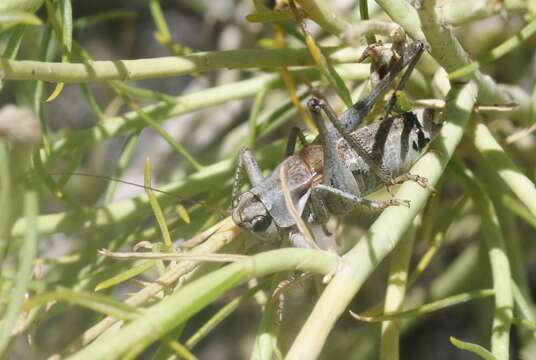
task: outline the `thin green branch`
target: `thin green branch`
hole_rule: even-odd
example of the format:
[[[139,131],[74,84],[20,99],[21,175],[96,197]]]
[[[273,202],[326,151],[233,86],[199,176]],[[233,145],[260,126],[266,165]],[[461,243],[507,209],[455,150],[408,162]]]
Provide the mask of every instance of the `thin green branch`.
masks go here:
[[[162,137],[175,152],[183,157],[186,161],[192,165],[194,169],[198,171],[202,169],[203,167],[181,144],[174,139],[172,135],[167,132],[158,122],[146,113],[143,110],[139,104],[131,100],[129,96],[123,94],[121,96],[131,109],[135,111],[140,118],[150,127]],[[117,89],[116,91],[120,94],[122,93]],[[113,89],[116,86],[111,85]]]
[[[134,132],[126,139],[124,144],[120,152],[120,156],[116,163],[116,165],[111,176],[113,178],[119,179],[127,167],[134,153],[134,150],[138,142],[139,138],[139,132]],[[119,182],[114,181],[110,181],[105,193],[104,198],[104,204],[108,204],[112,203],[113,198]]]
[[[484,289],[480,290],[475,290],[455,295],[432,302],[418,306],[418,307],[402,311],[389,312],[376,316],[372,316],[352,314],[357,320],[368,322],[373,322],[399,320],[406,318],[418,317],[427,314],[445,309],[449,307],[475,300],[494,296],[496,292],[492,289]]]
[[[412,253],[415,235],[414,227],[413,226],[393,250],[390,260],[390,270],[384,305],[384,313],[389,313],[399,311],[403,308],[404,299],[408,284],[408,269]],[[395,360],[399,359],[400,324],[400,319],[393,319],[382,322],[380,345],[380,360]]]
[[[230,301],[217,312],[206,322],[191,336],[188,339],[185,343],[185,345],[188,349],[192,349],[194,347],[222,322],[227,318],[243,303],[248,300],[267,284],[262,283],[245,292],[241,295]]]
[[[24,195],[24,213],[27,223],[25,230],[25,238],[19,254],[19,259],[15,285],[12,291],[10,292],[9,303],[3,317],[0,332],[0,355],[4,355],[8,347],[11,338],[11,334],[14,327],[22,305],[27,289],[28,285],[32,278],[33,264],[35,258],[37,254],[38,244],[38,230],[36,220],[39,212],[38,195],[33,189],[27,189]]]
[[[172,54],[177,55],[183,55],[187,54],[192,53],[192,49],[181,45],[173,41],[172,37],[160,4],[160,0],[151,0],[149,4],[151,14],[154,22],[157,28],[157,32],[155,32],[155,37],[158,42],[167,47]]]
[[[218,86],[191,94],[176,97],[175,102],[163,101],[142,108],[143,112],[152,117],[162,121],[169,117],[188,113],[224,103],[231,100],[241,99],[255,95],[263,88],[273,86],[280,85],[281,81],[278,75],[264,75],[234,83]],[[134,110],[121,116],[109,118],[90,129],[80,130],[71,132],[68,138],[63,138],[51,144],[53,155],[67,151],[73,148],[80,149],[116,136],[143,128],[145,123]],[[369,65],[363,64],[349,64],[336,66],[337,72],[345,79],[361,80],[367,78],[369,74]],[[301,82],[316,80],[319,76],[318,71],[313,69],[292,71],[294,79]]]
[[[125,303],[132,306],[139,306],[153,299],[163,290],[172,286],[177,282],[179,278],[189,273],[199,265],[199,261],[190,260],[188,261],[183,261],[171,266],[168,270],[152,283],[124,300]],[[228,218],[197,235],[189,241],[195,242],[204,241],[198,246],[191,250],[189,254],[208,254],[217,252],[222,249],[225,245],[230,244],[238,235],[239,231],[230,218]],[[107,317],[88,329],[75,341],[67,347],[62,355],[75,351],[88,344],[110,327],[115,324],[117,320],[111,317]]]
[[[532,323],[536,323],[536,311],[534,305],[530,299],[530,294],[529,296],[525,296],[514,281],[512,281],[512,287],[514,299],[519,313],[518,316],[522,316],[523,319],[528,321]]]
[[[359,10],[361,19],[365,21],[370,19],[369,18],[368,5],[368,0],[359,0]],[[366,35],[367,45],[371,45],[376,43],[376,37],[372,34],[368,34]]]
[[[0,270],[2,269],[4,260],[6,255],[9,243],[9,237],[11,229],[12,219],[12,184],[10,168],[10,150],[9,145],[5,139],[0,138],[0,208],[3,209],[0,215]]]
[[[536,186],[515,164],[506,153],[499,143],[496,141],[488,127],[484,124],[478,123],[469,134],[476,148],[488,163],[491,166],[495,169],[497,173],[519,199],[530,211],[536,217]]]
[[[270,290],[268,294],[272,293],[272,299],[267,295],[263,302],[262,317],[258,327],[250,357],[251,360],[264,360],[273,359],[275,354],[275,359],[282,359],[277,342],[280,329],[280,318],[278,317],[277,300],[273,298],[275,290],[278,286],[285,278],[285,273],[280,273],[272,276]]]
[[[335,13],[327,3],[323,0],[295,0],[299,4],[302,10],[306,12],[308,16],[318,24],[325,30],[331,34],[338,35],[348,27],[349,23],[343,19],[340,15]]]
[[[9,39],[6,45],[2,55],[3,58],[15,59],[16,55],[17,55],[24,36],[25,26],[19,25],[10,30]],[[0,92],[3,88],[4,82],[0,78]]]
[[[223,69],[273,68],[287,66],[309,66],[315,64],[307,49],[287,49],[278,49],[230,50],[225,51],[203,52],[180,56],[129,60],[91,61],[86,64],[80,63],[68,63],[46,62],[26,60],[13,60],[5,58],[0,58],[0,78],[7,80],[42,80],[54,82],[78,83],[83,82],[99,82],[111,80],[120,80],[124,81],[177,76]],[[323,54],[333,63],[353,63],[358,56],[357,51],[348,48],[332,47],[322,48]]]
[[[153,342],[161,338],[180,324],[185,321],[228,290],[250,279],[282,271],[297,270],[325,274],[336,269],[339,260],[336,254],[324,251],[287,248],[262,253],[212,272],[184,287],[148,309],[148,314],[126,325],[111,337],[103,337],[92,343],[71,357],[71,359],[98,359],[102,358],[115,359],[137,355]]]
[[[481,57],[476,61],[472,62],[460,69],[453,71],[449,74],[449,78],[451,81],[465,77],[473,73],[481,67],[498,59],[519,46],[536,32],[536,18],[515,35],[510,38]]]
[[[132,20],[137,17],[137,13],[135,11],[123,10],[112,10],[108,11],[104,11],[96,14],[77,18],[73,23],[73,27],[77,29],[84,29],[91,26],[100,24],[100,23],[109,21],[118,20]]]
[[[398,198],[411,199],[411,208],[393,207],[386,209],[373,224],[369,231],[343,258],[341,267],[324,291],[297,337],[287,355],[287,359],[300,359],[317,357],[337,319],[343,314],[346,308],[364,282],[382,260],[396,245],[401,236],[406,232],[413,219],[422,209],[430,193],[430,189],[423,189],[413,183],[404,183],[397,194]],[[427,178],[432,186],[436,184],[463,135],[465,125],[470,115],[476,99],[476,88],[472,82],[464,85],[455,85],[451,90],[447,98],[447,104],[442,116],[445,122],[439,138],[432,146],[431,151],[424,155],[411,169],[411,173],[418,174]]]
[[[151,189],[152,186],[151,165],[150,159],[146,159],[144,175],[144,180],[145,192],[160,229],[162,236],[166,253],[167,252],[173,252],[173,244],[169,232],[165,216],[156,197]]]
[[[268,87],[264,87],[259,91],[255,97],[250,113],[249,117],[248,136],[248,145],[251,150],[255,149],[257,140],[257,127],[258,117],[265,98],[268,91]]]
[[[509,357],[503,358],[497,358],[485,348],[477,344],[462,341],[454,337],[450,337],[450,342],[456,347],[462,350],[468,351],[478,356],[484,360],[493,360],[506,359]]]
[[[412,38],[416,40],[426,41],[426,38],[421,27],[421,22],[416,9],[411,6],[409,2],[396,0],[376,0],[376,2],[391,18],[395,22],[404,28],[405,32]]]
[[[466,167],[454,162],[453,166],[457,174],[464,183],[464,188],[470,192],[475,203],[479,211],[482,224],[481,228],[488,247],[488,253],[490,260],[493,283],[493,289],[495,293],[495,311],[491,333],[491,352],[499,359],[507,359],[509,355],[510,329],[513,316],[513,297],[510,266],[498,218],[494,206],[479,180],[477,180],[471,171]]]

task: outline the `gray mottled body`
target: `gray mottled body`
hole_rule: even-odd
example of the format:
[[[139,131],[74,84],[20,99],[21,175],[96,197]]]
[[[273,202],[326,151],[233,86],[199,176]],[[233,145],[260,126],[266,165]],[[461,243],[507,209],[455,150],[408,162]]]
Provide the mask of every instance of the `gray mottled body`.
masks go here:
[[[413,113],[407,113],[400,116],[388,119],[382,122],[378,121],[354,131],[352,135],[365,139],[366,148],[383,168],[389,169],[393,177],[406,173],[421,154],[426,141],[419,143],[418,129],[415,122],[418,120]],[[337,145],[338,153],[345,165],[352,173],[358,185],[360,195],[364,196],[376,191],[386,184],[373,172],[368,165],[351,147],[344,139],[340,139]]]
[[[420,120],[412,111],[389,117],[393,101],[387,106],[386,118],[366,126],[359,126],[363,118],[367,115],[378,98],[382,97],[395,77],[407,64],[409,69],[414,66],[424,48],[423,43],[415,42],[406,47],[400,59],[392,67],[387,74],[364,99],[355,104],[338,117],[327,103],[321,99],[311,98],[307,104],[319,133],[318,140],[293,155],[293,146],[287,148],[289,156],[265,179],[252,154],[247,150],[241,151],[235,177],[234,197],[232,217],[236,224],[261,238],[276,240],[287,234],[294,246],[309,247],[303,236],[297,229],[296,221],[286,204],[280,175],[282,169],[287,171],[287,188],[290,193],[293,206],[301,217],[309,224],[326,224],[330,214],[342,215],[356,208],[364,208],[374,211],[380,211],[388,206],[405,204],[402,200],[394,199],[383,201],[367,200],[364,196],[378,190],[381,186],[399,183],[409,179],[418,181],[423,179],[415,175],[406,174],[409,169],[424,152],[428,144],[438,132],[440,126],[434,124],[433,119],[426,110]],[[237,196],[242,168],[246,170],[252,185],[250,190]],[[327,116],[330,122],[326,124],[322,115]],[[296,139],[289,139],[289,143],[294,144]]]
[[[238,204],[233,211],[235,222],[259,237],[272,240],[280,239],[281,235],[290,233],[296,237],[296,224],[285,204],[279,176],[281,167],[285,165],[288,169],[288,186],[294,205],[310,224],[322,224],[327,221],[329,213],[342,215],[356,208],[362,208],[372,211],[378,211],[390,205],[399,204],[394,200],[383,202],[369,200],[362,198],[386,185],[383,179],[375,173],[367,163],[352,147],[349,143],[337,134],[337,130],[329,124],[324,124],[324,130],[331,134],[333,145],[324,139],[318,144],[312,144],[285,159],[271,174],[254,184],[250,190],[240,195]],[[395,178],[406,173],[415,162],[424,152],[428,144],[438,132],[441,127],[433,122],[433,117],[425,113],[418,119],[414,113],[406,113],[361,127],[351,133],[352,137],[360,138],[365,149],[382,168],[388,171],[391,178]],[[341,194],[330,193],[329,188],[341,190]],[[293,241],[299,246],[306,246],[301,239]]]

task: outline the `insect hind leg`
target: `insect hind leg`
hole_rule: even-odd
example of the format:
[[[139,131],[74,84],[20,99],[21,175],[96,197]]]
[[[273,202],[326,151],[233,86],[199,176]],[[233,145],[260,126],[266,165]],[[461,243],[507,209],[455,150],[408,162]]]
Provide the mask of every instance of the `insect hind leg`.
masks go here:
[[[324,146],[324,157],[323,184],[357,196],[360,194],[359,187],[352,173],[343,161],[338,152],[337,145],[341,137],[334,127],[328,128],[324,122],[321,113],[326,102],[313,97],[308,102],[308,106],[314,121],[319,131],[319,135]],[[318,207],[318,212],[314,215],[320,217],[322,221],[325,216],[322,206],[334,213],[342,213],[347,212],[347,209],[351,208],[352,204],[343,199],[335,199],[330,196],[317,199],[316,204],[312,201],[311,205],[323,205]]]
[[[371,212],[379,212],[390,206],[410,206],[409,200],[403,200],[394,198],[387,200],[371,200],[361,197],[355,195],[323,184],[319,184],[313,189],[313,193],[316,193],[316,196],[324,198],[328,196],[339,199],[339,200],[352,205],[350,210],[357,209],[362,209]]]

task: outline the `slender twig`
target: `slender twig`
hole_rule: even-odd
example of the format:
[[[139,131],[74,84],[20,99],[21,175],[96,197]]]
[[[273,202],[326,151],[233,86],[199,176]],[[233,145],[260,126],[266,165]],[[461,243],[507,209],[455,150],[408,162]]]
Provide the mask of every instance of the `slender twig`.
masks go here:
[[[222,69],[240,69],[291,66],[302,66],[315,64],[307,49],[287,49],[235,50],[204,52],[181,56],[129,60],[93,61],[88,64],[76,63],[64,63],[23,60],[0,59],[0,69],[4,80],[41,80],[57,82],[99,82],[111,80],[137,80],[184,75]],[[352,58],[347,51],[341,52],[339,47],[322,48],[323,54],[335,63],[355,62],[355,54]]]
[[[493,289],[495,293],[495,312],[491,332],[491,352],[499,359],[507,359],[509,355],[510,330],[513,314],[513,297],[510,266],[499,221],[494,206],[486,192],[484,187],[471,171],[457,162],[452,165],[455,170],[456,175],[461,179],[465,189],[470,192],[475,203],[479,211],[482,224],[481,228],[488,247],[488,255],[490,260],[493,285]]]
[[[191,260],[187,261],[182,261],[172,267],[150,285],[128,298],[125,303],[132,306],[138,306],[150,300],[164,289],[169,286],[177,282],[179,278],[193,270],[200,262],[196,260]],[[230,243],[238,234],[239,230],[229,217],[228,218],[197,235],[206,238],[204,243],[192,250],[192,254],[198,254],[215,253],[224,246]],[[66,349],[64,353],[69,353],[86,345],[111,326],[117,322],[115,318],[107,317],[96,324],[84,332],[80,338],[79,338]]]
[[[408,269],[412,253],[415,236],[415,227],[414,225],[392,251],[390,262],[390,270],[384,304],[384,313],[396,312],[403,308],[404,299],[408,284]],[[400,320],[396,318],[382,322],[380,345],[380,359],[387,359],[394,360],[399,359],[400,325]]]
[[[519,199],[530,211],[536,217],[536,185],[523,173],[506,153],[499,143],[496,141],[488,127],[484,124],[478,123],[469,134],[476,147],[485,160],[494,166],[498,174]]]
[[[187,285],[164,300],[152,306],[146,315],[129,323],[115,333],[113,337],[103,337],[92,343],[72,356],[71,359],[103,358],[116,359],[137,355],[153,342],[192,316],[204,307],[229,289],[255,277],[259,277],[282,271],[297,270],[325,274],[329,273],[337,267],[338,261],[337,255],[326,251],[310,250],[289,248],[265,252],[253,256],[249,259],[234,263],[211,273]]]

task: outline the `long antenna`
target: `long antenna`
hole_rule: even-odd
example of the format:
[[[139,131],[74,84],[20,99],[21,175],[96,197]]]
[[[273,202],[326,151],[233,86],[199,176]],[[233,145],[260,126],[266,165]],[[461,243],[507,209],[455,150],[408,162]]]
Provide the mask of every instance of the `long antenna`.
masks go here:
[[[202,201],[197,201],[183,197],[174,193],[151,187],[109,176],[96,174],[87,173],[79,172],[74,172],[66,173],[58,172],[56,173],[48,173],[48,175],[55,176],[61,176],[70,175],[95,178],[104,180],[117,182],[136,187],[144,189],[148,189],[152,191],[176,198],[183,202],[187,202],[193,205],[200,204],[208,208],[225,213],[227,210],[209,205]]]

